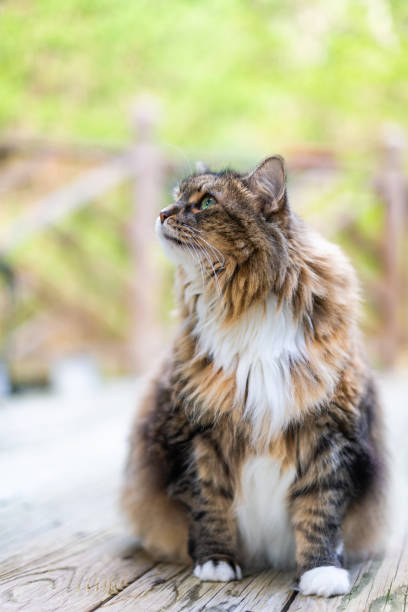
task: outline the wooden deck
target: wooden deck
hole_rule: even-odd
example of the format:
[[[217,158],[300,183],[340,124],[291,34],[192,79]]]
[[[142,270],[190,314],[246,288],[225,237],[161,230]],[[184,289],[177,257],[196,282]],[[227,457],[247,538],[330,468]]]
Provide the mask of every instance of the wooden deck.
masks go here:
[[[348,595],[327,600],[300,596],[294,589],[293,574],[270,571],[245,579],[238,583],[200,583],[184,568],[152,562],[137,546],[127,532],[117,509],[117,497],[131,416],[138,393],[138,383],[117,383],[87,396],[33,397],[13,400],[0,407],[1,488],[0,493],[0,611],[23,610],[44,612],[62,610],[78,612],[101,609],[139,611],[277,611],[397,611],[408,609],[408,546],[404,535],[408,504],[408,448],[406,441],[408,418],[408,376],[387,377],[381,382],[393,452],[393,471],[396,483],[389,551],[383,560],[370,560],[352,569],[354,587]]]

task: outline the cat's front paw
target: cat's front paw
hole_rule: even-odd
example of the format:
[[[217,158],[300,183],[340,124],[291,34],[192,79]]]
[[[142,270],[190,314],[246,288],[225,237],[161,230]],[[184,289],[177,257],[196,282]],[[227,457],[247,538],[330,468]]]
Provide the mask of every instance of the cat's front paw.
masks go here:
[[[219,559],[211,560],[211,559],[201,564],[197,564],[194,569],[194,575],[202,581],[229,582],[229,581],[240,580],[242,577],[242,572],[240,566],[233,562],[228,560],[217,560]]]
[[[301,576],[299,583],[299,590],[304,595],[317,595],[325,597],[329,597],[335,595],[341,595],[350,591],[350,582],[347,570],[333,566],[320,566],[307,571]]]

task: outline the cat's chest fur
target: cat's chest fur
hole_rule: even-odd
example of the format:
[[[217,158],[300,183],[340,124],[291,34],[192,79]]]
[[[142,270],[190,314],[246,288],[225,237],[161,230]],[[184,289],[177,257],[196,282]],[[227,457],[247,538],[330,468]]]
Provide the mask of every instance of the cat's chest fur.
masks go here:
[[[273,439],[279,435],[292,418],[294,406],[293,390],[290,369],[292,365],[308,359],[303,329],[294,319],[290,308],[284,304],[278,308],[276,296],[270,295],[265,302],[253,306],[236,321],[226,324],[217,316],[214,305],[199,294],[196,303],[197,323],[194,330],[200,355],[210,356],[216,368],[222,369],[226,374],[235,376],[236,388],[236,403],[244,403],[244,414],[251,422],[253,443],[256,449],[258,440],[266,434],[267,439]],[[294,539],[288,511],[287,499],[288,491],[295,478],[295,467],[283,469],[280,461],[267,454],[258,454],[247,459],[241,469],[234,505],[244,558],[247,565],[255,567],[268,565],[287,567],[294,565]]]
[[[236,386],[236,403],[244,406],[244,416],[251,421],[254,441],[265,435],[270,439],[279,434],[292,418],[294,409],[291,367],[307,358],[304,331],[299,323],[295,322],[290,308],[286,304],[278,308],[276,296],[271,295],[263,302],[255,305],[235,321],[226,324],[217,314],[215,305],[207,300],[204,295],[199,295],[196,303],[197,323],[194,330],[197,340],[198,355],[210,357],[216,369],[221,369],[228,375],[234,375]]]
[[[262,455],[249,458],[242,467],[239,490],[234,505],[245,565],[255,568],[269,566],[288,568],[295,564],[295,546],[293,533],[288,512],[287,499],[288,490],[295,477],[295,467],[283,470],[280,462],[268,455]]]

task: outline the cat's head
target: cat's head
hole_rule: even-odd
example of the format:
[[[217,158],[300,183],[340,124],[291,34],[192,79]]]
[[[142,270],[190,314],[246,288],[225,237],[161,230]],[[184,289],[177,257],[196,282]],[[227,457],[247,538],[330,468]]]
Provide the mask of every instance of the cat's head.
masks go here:
[[[209,278],[221,274],[222,270],[233,270],[244,265],[255,274],[270,278],[271,284],[281,274],[280,270],[287,260],[287,238],[291,218],[286,195],[286,178],[283,158],[274,156],[266,159],[250,172],[244,175],[230,170],[218,173],[202,168],[200,172],[184,179],[175,190],[174,203],[162,210],[156,223],[156,231],[165,250],[170,259],[186,268],[197,268]]]

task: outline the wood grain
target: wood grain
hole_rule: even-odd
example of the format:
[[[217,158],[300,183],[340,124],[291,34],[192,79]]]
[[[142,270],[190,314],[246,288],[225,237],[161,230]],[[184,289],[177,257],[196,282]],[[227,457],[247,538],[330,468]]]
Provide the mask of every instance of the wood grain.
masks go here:
[[[352,571],[354,585],[346,596],[327,599],[315,597],[304,597],[299,595],[290,608],[290,612],[369,612],[402,612],[408,609],[408,553],[406,539],[401,545],[399,549],[388,553],[383,559],[371,560],[354,567]]]
[[[408,554],[406,532],[408,489],[408,449],[405,443],[408,415],[404,408],[408,391],[408,380],[398,377],[383,380],[382,385],[393,454],[394,494],[391,505],[397,511],[392,520],[393,530],[390,534],[390,551],[382,560],[370,560],[352,569],[352,590],[347,596],[327,599],[302,596],[294,590],[294,575],[286,572],[264,572],[233,583],[200,583],[191,574],[191,568],[155,563],[139,550],[122,523],[116,501],[124,458],[125,443],[138,386],[133,384],[111,386],[84,398],[53,397],[25,399],[3,406],[0,412],[0,461],[8,467],[3,473],[0,494],[0,611],[25,610],[30,612],[114,610],[188,612],[208,611],[265,612],[394,612],[408,610]]]
[[[288,573],[268,572],[261,573],[256,576],[246,578],[241,581],[224,584],[220,583],[201,583],[191,575],[191,570],[160,564],[100,608],[117,611],[126,610],[163,610],[174,612],[184,611],[189,612],[197,612],[201,610],[223,610],[230,609],[238,612],[248,610],[255,612],[281,610],[285,603],[292,595],[293,575]]]
[[[153,567],[153,562],[141,551],[135,556],[126,556],[128,538],[114,533],[100,533],[93,536],[87,536],[49,554],[39,554],[38,558],[27,563],[23,563],[21,567],[5,568],[0,579],[0,610],[40,610],[46,612],[54,610],[70,611],[75,610],[90,610],[108,600]]]

